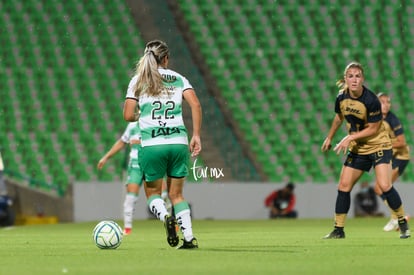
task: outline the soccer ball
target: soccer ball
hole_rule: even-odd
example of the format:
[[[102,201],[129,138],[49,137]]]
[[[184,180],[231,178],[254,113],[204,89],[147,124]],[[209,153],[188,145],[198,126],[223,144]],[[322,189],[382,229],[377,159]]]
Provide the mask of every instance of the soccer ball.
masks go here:
[[[121,227],[117,223],[113,221],[106,220],[98,223],[95,227],[93,231],[93,239],[97,247],[104,249],[115,249],[119,247],[122,241],[123,237],[123,233]]]

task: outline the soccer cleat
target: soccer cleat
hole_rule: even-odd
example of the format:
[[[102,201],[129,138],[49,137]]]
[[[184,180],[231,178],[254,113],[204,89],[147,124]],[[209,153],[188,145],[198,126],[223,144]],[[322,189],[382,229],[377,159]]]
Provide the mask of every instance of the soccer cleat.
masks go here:
[[[395,231],[398,230],[399,226],[398,225],[398,219],[390,219],[388,223],[384,226],[383,230],[387,232]]]
[[[181,246],[177,249],[194,249],[198,248],[198,242],[196,238],[192,238],[190,241],[186,241],[184,238],[183,242],[184,241],[182,246]]]
[[[387,232],[395,231],[399,231],[398,220],[399,219],[390,219],[390,221],[384,226],[383,230]],[[408,215],[406,215],[405,218],[408,223],[410,216]]]
[[[335,228],[332,232],[324,236],[323,239],[344,239],[345,237],[345,232],[342,230],[338,230],[340,229]]]
[[[125,235],[130,235],[132,233],[132,229],[130,228],[124,228],[123,233]]]
[[[404,218],[403,220],[399,221],[398,220],[398,224],[400,232],[400,237],[401,239],[405,239],[410,237],[410,232],[408,224],[406,219]]]
[[[166,231],[167,237],[167,241],[170,246],[173,247],[177,246],[179,242],[179,237],[177,236],[176,225],[177,224],[175,219],[173,216],[167,215],[166,215],[164,220],[164,224]]]

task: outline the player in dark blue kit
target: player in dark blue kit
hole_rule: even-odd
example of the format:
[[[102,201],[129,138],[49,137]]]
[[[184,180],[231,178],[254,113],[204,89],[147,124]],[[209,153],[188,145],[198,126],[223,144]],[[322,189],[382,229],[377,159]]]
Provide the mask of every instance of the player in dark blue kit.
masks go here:
[[[409,148],[406,141],[404,133],[404,129],[399,119],[394,113],[390,111],[391,105],[391,100],[388,94],[380,93],[377,95],[381,103],[382,113],[385,127],[391,139],[392,143],[393,156],[392,159],[392,183],[396,182],[396,181],[403,173],[405,169],[409,162],[410,158]],[[398,229],[398,220],[395,214],[391,210],[391,217],[389,222],[384,226],[383,230],[388,232],[390,231],[394,231]],[[387,205],[387,203],[382,193],[380,188],[376,186],[375,191],[383,200]]]
[[[391,179],[391,170],[392,148],[391,140],[386,130],[382,119],[381,104],[377,96],[363,85],[364,79],[363,68],[361,64],[352,61],[344,70],[344,78],[338,81],[337,84],[340,90],[335,103],[335,116],[328,134],[321,147],[321,151],[328,151],[331,147],[331,140],[345,119],[348,133],[333,149],[338,154],[342,152],[347,154],[340,176],[335,208],[335,221],[334,230],[323,238],[328,239],[338,239],[345,238],[344,226],[347,214],[350,208],[351,200],[350,193],[353,187],[363,174],[373,167],[376,175],[376,184],[381,190],[388,204],[397,217],[400,231],[400,238],[407,238],[411,236],[399,194],[393,186]]]

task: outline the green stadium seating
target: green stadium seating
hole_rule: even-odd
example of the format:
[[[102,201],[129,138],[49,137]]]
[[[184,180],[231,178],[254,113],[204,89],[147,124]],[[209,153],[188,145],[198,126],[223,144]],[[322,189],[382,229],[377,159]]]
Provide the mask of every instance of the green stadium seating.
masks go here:
[[[414,27],[414,10],[412,1],[400,5],[395,1],[358,1],[331,0],[326,3],[314,0],[285,1],[197,0],[179,0],[179,5],[210,70],[234,119],[270,181],[283,181],[287,180],[323,182],[336,181],[342,159],[332,153],[320,154],[320,146],[330,126],[337,89],[335,84],[347,62],[357,59],[365,65],[368,85],[371,89],[391,94],[395,113],[399,116],[406,130],[406,138],[411,145],[414,116],[411,103],[414,99],[412,75],[414,68]],[[120,165],[124,156],[117,156],[104,171],[96,171],[95,166],[102,153],[112,145],[124,129],[126,123],[119,123],[124,93],[133,67],[132,61],[143,44],[125,1],[69,1],[0,1],[0,24],[6,31],[0,32],[0,81],[7,89],[0,89],[0,130],[5,161],[9,167],[14,167],[19,173],[36,176],[36,180],[53,181],[62,191],[71,180],[120,180]],[[226,139],[227,128],[214,134],[230,149],[236,141]],[[402,181],[414,181],[414,169],[408,167]],[[228,167],[239,169],[247,163],[230,163],[230,151]],[[337,134],[336,140],[346,133],[342,128]],[[29,135],[33,143],[27,143],[25,135]]]
[[[121,116],[121,105],[125,91],[121,87],[125,87],[129,80],[130,60],[135,57],[137,48],[142,48],[142,40],[137,36],[135,26],[124,1],[115,1],[104,4],[100,1],[76,2],[44,1],[27,1],[21,2],[1,1],[0,24],[8,29],[0,34],[1,47],[0,78],[9,90],[1,89],[1,116],[0,129],[2,136],[3,157],[8,168],[25,175],[36,177],[37,181],[46,181],[58,184],[61,189],[65,189],[70,180],[86,180],[97,178],[96,164],[100,157],[115,141],[124,129],[125,123],[119,123]],[[119,156],[107,165],[108,171],[116,171],[123,156]],[[105,173],[100,179],[109,180],[120,180],[120,173]],[[111,115],[115,112],[119,112],[119,116]],[[105,134],[95,135],[97,131]],[[79,140],[85,142],[80,146]]]
[[[343,68],[349,61],[358,60],[365,65],[368,85],[375,91],[384,89],[392,94],[397,114],[412,114],[407,98],[413,97],[411,87],[407,87],[407,82],[411,77],[414,66],[412,55],[406,51],[413,45],[410,35],[403,35],[402,30],[409,28],[414,9],[380,1],[367,1],[363,3],[356,1],[331,1],[325,5],[319,1],[291,1],[287,2],[261,1],[178,1],[210,68],[217,80],[228,105],[240,127],[246,134],[245,138],[251,145],[252,149],[269,178],[276,181],[287,178],[320,182],[333,181],[338,177],[341,160],[334,153],[321,154],[319,150],[334,114],[333,104],[337,91],[335,83],[341,76]],[[216,62],[216,58],[209,60],[211,53],[218,48],[222,62]],[[342,127],[337,135],[338,140],[346,132]],[[414,180],[414,176],[410,171],[404,179]],[[408,139],[411,143],[411,135],[407,133]],[[356,23],[359,28],[351,28]],[[269,113],[273,120],[269,123]],[[344,17],[338,14],[351,14]],[[404,18],[405,24],[399,21]]]

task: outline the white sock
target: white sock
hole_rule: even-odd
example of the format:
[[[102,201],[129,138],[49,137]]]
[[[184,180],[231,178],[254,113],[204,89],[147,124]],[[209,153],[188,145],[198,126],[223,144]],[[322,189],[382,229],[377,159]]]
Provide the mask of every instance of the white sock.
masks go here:
[[[190,209],[188,203],[184,201],[174,205],[175,215],[177,220],[177,224],[178,224],[183,234],[185,240],[187,241],[191,241],[191,240],[194,236],[193,237],[192,225]]]
[[[163,222],[166,215],[170,215],[169,214],[165,206],[164,200],[162,199],[160,195],[152,195],[148,200],[148,205],[150,210],[157,218]]]
[[[124,228],[132,228],[133,220],[133,216],[135,208],[136,202],[138,201],[138,197],[137,195],[132,193],[127,193],[124,202]]]
[[[170,198],[169,200],[168,192],[165,190],[163,190],[161,196],[161,197],[164,201],[165,202],[165,206],[169,214],[172,215],[172,204]]]

